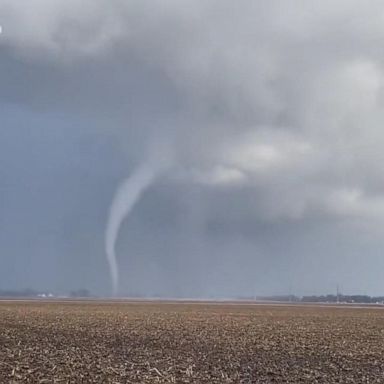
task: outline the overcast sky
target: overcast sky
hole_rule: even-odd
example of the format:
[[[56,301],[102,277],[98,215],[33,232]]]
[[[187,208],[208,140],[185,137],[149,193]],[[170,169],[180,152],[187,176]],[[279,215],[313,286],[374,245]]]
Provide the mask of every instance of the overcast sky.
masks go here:
[[[105,252],[105,232],[111,203],[119,184],[144,164],[163,164],[154,181],[145,189],[119,232],[116,248],[120,277],[119,294],[203,297],[285,293],[312,294],[335,292],[337,283],[345,293],[384,294],[384,49],[384,5],[382,1],[198,0],[0,0],[0,239],[0,289],[34,288],[62,292],[83,287],[99,294],[111,294],[111,284]]]

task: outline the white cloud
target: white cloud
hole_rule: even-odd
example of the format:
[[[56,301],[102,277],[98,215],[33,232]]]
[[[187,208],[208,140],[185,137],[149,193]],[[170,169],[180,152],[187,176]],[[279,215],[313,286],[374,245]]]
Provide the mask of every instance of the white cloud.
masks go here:
[[[384,140],[383,78],[382,67],[383,56],[376,44],[384,38],[384,9],[381,3],[374,1],[363,9],[358,1],[324,2],[254,2],[242,1],[235,7],[231,1],[94,1],[26,0],[22,1],[4,0],[0,4],[1,22],[6,32],[0,44],[22,56],[26,66],[48,61],[53,72],[61,74],[61,63],[71,63],[64,77],[55,78],[51,89],[34,90],[33,103],[42,98],[45,107],[51,101],[70,110],[77,108],[79,103],[90,103],[90,112],[97,116],[114,116],[107,129],[123,143],[122,147],[137,162],[143,160],[142,142],[154,143],[158,137],[171,137],[174,154],[170,156],[177,169],[194,169],[194,179],[206,184],[252,187],[271,207],[276,196],[270,191],[283,190],[286,197],[273,208],[287,213],[293,205],[298,207],[296,217],[302,217],[311,205],[326,205],[338,215],[351,209],[362,214],[369,208],[352,208],[361,203],[360,198],[333,192],[348,190],[352,184],[357,190],[384,194],[384,186],[380,182]],[[94,68],[103,63],[89,82],[84,81],[75,68],[84,61]],[[71,73],[79,86],[76,91],[56,100]],[[114,91],[103,97],[112,82]],[[152,101],[153,88],[159,93]],[[41,69],[41,77],[45,76],[44,64]]]
[[[228,186],[234,186],[243,184],[246,180],[246,175],[241,171],[239,169],[222,166],[218,166],[208,171],[203,171],[195,170],[192,172],[193,176],[193,179],[200,183],[209,185]]]

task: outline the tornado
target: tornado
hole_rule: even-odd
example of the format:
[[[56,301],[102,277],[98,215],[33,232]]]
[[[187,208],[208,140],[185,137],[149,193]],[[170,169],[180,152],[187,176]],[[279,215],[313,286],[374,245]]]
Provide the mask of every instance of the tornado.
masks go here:
[[[133,174],[122,183],[118,188],[110,208],[107,224],[105,238],[106,255],[112,284],[113,295],[116,296],[118,292],[119,282],[119,273],[118,264],[116,256],[116,243],[120,228],[124,220],[130,213],[137,202],[139,201],[142,194],[155,180],[156,172],[154,168],[147,164],[141,166],[133,172]]]

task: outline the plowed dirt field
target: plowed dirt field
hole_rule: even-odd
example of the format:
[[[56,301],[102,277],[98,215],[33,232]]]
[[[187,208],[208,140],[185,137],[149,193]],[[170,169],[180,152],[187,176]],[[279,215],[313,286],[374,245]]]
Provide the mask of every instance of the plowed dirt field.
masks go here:
[[[0,305],[0,383],[384,383],[384,309],[310,306],[246,305],[194,303],[139,303],[103,302],[22,302],[2,301]]]

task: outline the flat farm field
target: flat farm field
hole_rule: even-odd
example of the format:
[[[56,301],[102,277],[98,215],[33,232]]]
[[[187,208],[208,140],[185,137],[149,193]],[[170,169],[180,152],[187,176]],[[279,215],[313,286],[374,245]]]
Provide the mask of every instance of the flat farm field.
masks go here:
[[[228,304],[135,302],[75,302],[1,301],[0,306],[0,383],[384,383],[384,308],[367,308]]]

